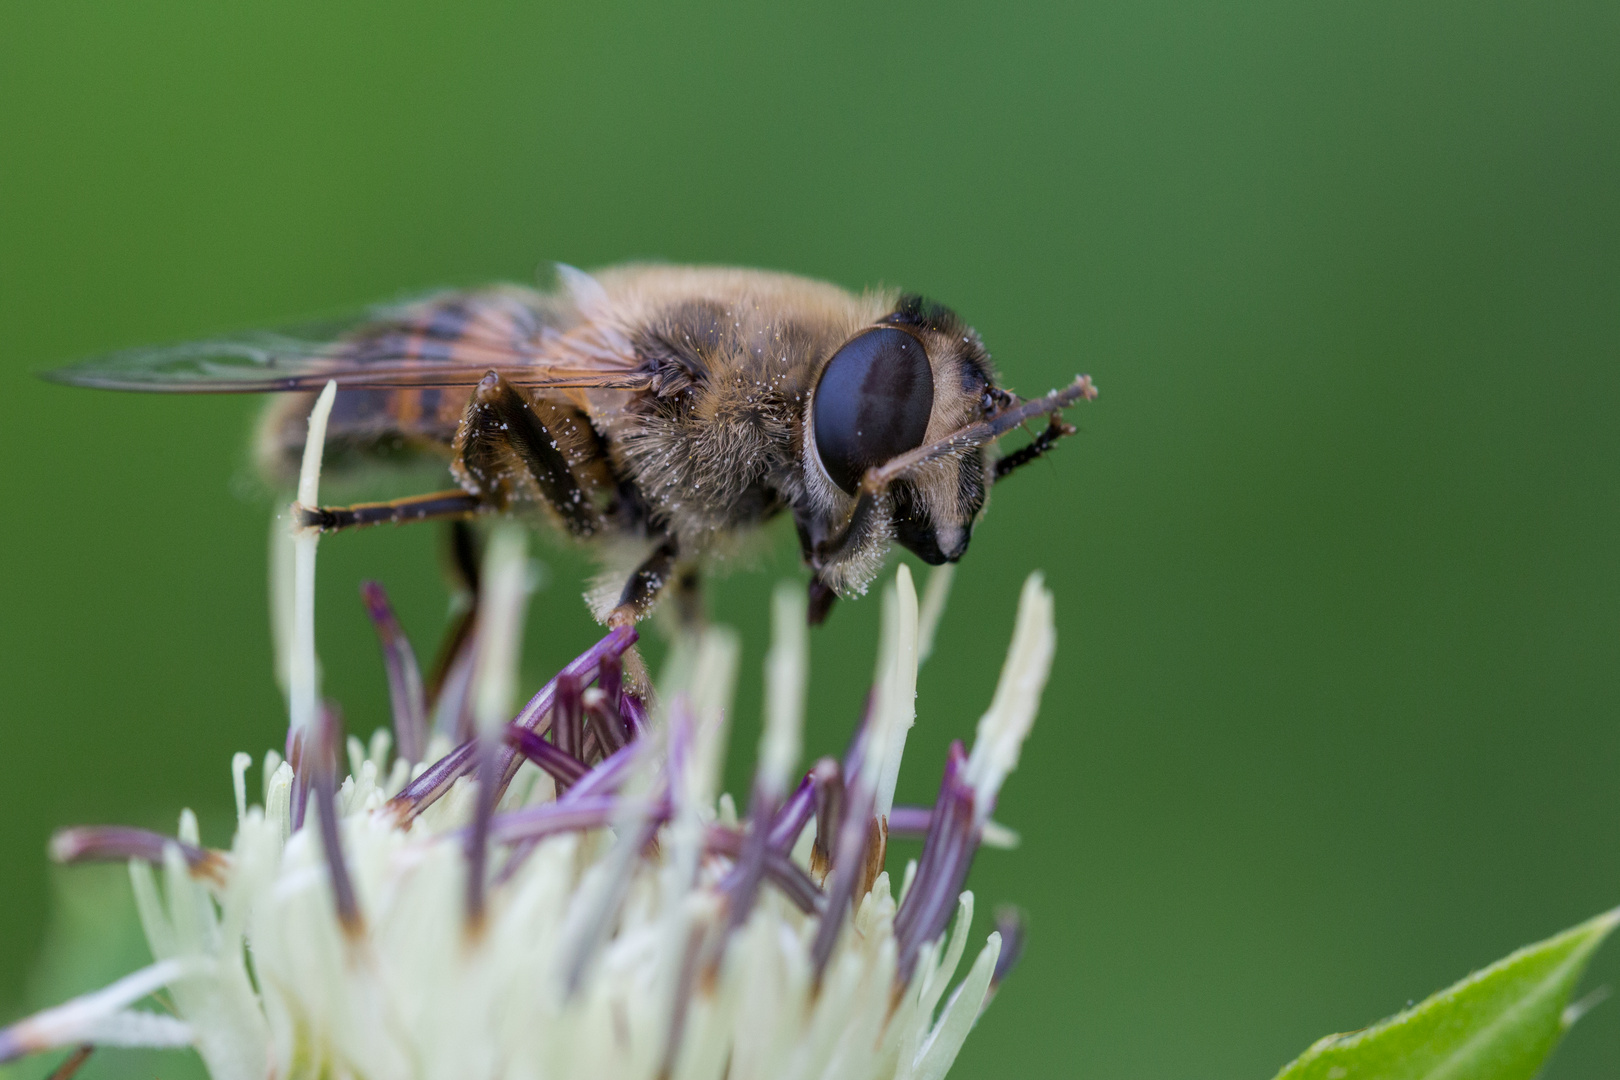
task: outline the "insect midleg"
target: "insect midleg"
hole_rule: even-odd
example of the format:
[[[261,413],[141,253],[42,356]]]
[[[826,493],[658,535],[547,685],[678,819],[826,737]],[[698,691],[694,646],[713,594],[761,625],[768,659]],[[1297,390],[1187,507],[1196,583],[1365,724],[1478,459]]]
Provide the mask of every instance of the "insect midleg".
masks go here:
[[[706,618],[701,575],[697,565],[686,565],[677,571],[673,587],[676,611],[680,624],[687,629],[701,628],[706,622]]]
[[[445,538],[445,554],[446,572],[451,581],[458,613],[442,639],[425,686],[427,700],[436,705],[451,669],[470,641],[477,623],[479,583],[481,556],[478,540],[471,525],[466,520],[455,520],[449,523]]]
[[[678,549],[675,539],[667,536],[643,561],[632,574],[622,591],[617,605],[608,618],[608,624],[614,626],[632,623],[649,609],[664,588],[673,579]]]

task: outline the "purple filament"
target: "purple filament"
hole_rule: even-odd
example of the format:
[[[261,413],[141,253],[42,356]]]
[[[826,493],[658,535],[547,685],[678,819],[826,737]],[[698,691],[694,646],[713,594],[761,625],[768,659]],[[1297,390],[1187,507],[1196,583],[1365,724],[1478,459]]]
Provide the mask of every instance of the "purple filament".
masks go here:
[[[495,781],[498,767],[496,756],[500,747],[492,740],[479,738],[476,743],[478,756],[476,804],[472,826],[467,832],[465,851],[468,867],[466,882],[466,914],[469,925],[475,928],[481,927],[484,914],[487,885],[488,835],[497,797]],[[519,729],[531,735],[538,742],[544,742],[525,729]]]
[[[640,748],[633,745],[620,750],[588,771],[581,780],[560,796],[556,802],[545,806],[567,806],[591,798],[614,795],[628,776]],[[521,838],[515,841],[515,845],[498,877],[498,882],[505,882],[516,873],[540,839]],[[546,807],[532,807],[514,813],[524,813],[528,810],[538,810]]]
[[[1020,960],[1026,940],[1025,920],[1021,911],[1015,906],[1005,905],[997,908],[994,918],[994,924],[1002,939],[1000,950],[993,970],[990,987],[992,993],[1011,972]]]
[[[363,600],[375,628],[383,656],[390,697],[396,748],[398,755],[414,766],[425,755],[427,743],[426,703],[421,673],[414,651],[400,625],[383,586],[375,581],[366,581],[360,586]]]
[[[925,837],[931,825],[933,810],[928,807],[895,805],[887,818],[890,838],[917,839]]]
[[[752,911],[765,870],[767,858],[771,851],[769,825],[777,814],[779,798],[766,791],[756,775],[748,816],[749,829],[743,834],[733,871],[727,876],[724,886],[729,898],[728,933],[742,925]]]
[[[836,944],[839,932],[855,898],[855,890],[863,874],[876,799],[876,787],[874,779],[859,773],[855,778],[854,789],[832,853],[832,867],[828,880],[826,910],[812,945],[812,960],[817,986]]]
[[[289,832],[298,832],[302,827],[307,807],[308,784],[307,763],[303,760],[306,738],[305,732],[289,727],[285,745],[285,759],[292,771],[292,779],[289,789]]]
[[[839,764],[835,759],[825,758],[817,763],[811,775],[814,784],[813,801],[816,830],[812,852],[812,866],[820,867],[822,873],[831,863],[831,846],[841,827],[846,793]]]
[[[136,859],[155,864],[162,864],[167,847],[175,846],[192,872],[222,883],[226,860],[222,853],[195,846],[149,830],[122,826],[80,826],[59,830],[52,836],[49,847],[51,858],[64,865],[93,861],[124,861]]]
[[[604,756],[614,753],[628,743],[629,739],[618,706],[617,694],[610,695],[599,688],[601,679],[599,674],[599,687],[586,691],[583,698],[588,734]]]
[[[771,826],[770,843],[775,850],[790,850],[814,812],[816,794],[815,789],[816,779],[813,771],[804,777],[778,813]]]
[[[503,730],[505,740],[529,761],[553,777],[557,784],[559,792],[565,791],[567,787],[579,782],[590,770],[588,765],[570,753],[548,742],[531,730],[509,723]]]
[[[578,677],[564,670],[555,679],[556,688],[552,710],[552,738],[556,749],[576,759],[586,758],[584,722],[583,689]],[[558,777],[558,791],[566,790],[568,781]]]
[[[411,820],[445,793],[456,780],[476,767],[476,741],[468,739],[428,768],[389,802],[402,825]],[[601,658],[606,655],[619,656],[638,639],[632,627],[617,627],[564,668],[562,673],[577,677],[583,684],[595,678]],[[542,735],[550,721],[558,680],[553,678],[535,694],[511,723]],[[518,765],[517,752],[508,746],[498,750],[501,781],[498,787],[503,789]]]
[[[318,757],[312,769],[312,788],[315,801],[322,846],[328,866],[331,888],[339,921],[347,934],[354,938],[364,932],[355,892],[343,853],[337,807],[337,754],[343,741],[341,713],[329,703],[322,711],[315,743]]]
[[[650,719],[646,703],[638,696],[628,691],[623,691],[619,700],[619,707],[628,740],[633,741],[646,733],[650,723]]]
[[[965,781],[966,756],[959,739],[949,747],[945,771],[915,878],[895,916],[894,931],[897,944],[897,979],[903,983],[910,979],[922,946],[938,937],[948,923],[979,843],[979,830],[975,818],[976,790]]]
[[[601,795],[535,805],[496,815],[490,821],[489,840],[498,844],[514,844],[538,841],[550,836],[565,832],[604,827],[612,823],[613,817],[620,807],[620,801],[616,796]]]
[[[763,860],[762,875],[778,887],[787,898],[807,914],[821,914],[826,922],[826,913],[831,910],[822,891],[805,871],[780,851],[766,850]],[[743,856],[748,837],[739,830],[710,825],[705,832],[705,850],[737,859]]]

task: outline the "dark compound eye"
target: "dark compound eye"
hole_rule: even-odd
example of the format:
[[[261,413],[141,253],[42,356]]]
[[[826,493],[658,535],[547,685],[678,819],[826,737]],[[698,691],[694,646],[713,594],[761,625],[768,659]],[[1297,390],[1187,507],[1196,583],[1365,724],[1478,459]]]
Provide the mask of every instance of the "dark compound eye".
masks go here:
[[[921,445],[929,422],[933,400],[933,376],[925,350],[917,339],[903,330],[880,326],[863,332],[841,347],[825,368],[814,396],[814,437],[819,457],[829,476],[846,493],[854,494],[865,471]]]

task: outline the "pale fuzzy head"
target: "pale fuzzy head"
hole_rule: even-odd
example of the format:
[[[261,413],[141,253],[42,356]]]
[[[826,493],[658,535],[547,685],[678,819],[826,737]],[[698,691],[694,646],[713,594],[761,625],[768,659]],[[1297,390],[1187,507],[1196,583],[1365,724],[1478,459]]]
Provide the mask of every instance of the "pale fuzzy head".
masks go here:
[[[858,294],[796,276],[747,270],[639,265],[588,275],[568,271],[563,279],[580,317],[611,327],[638,361],[659,371],[659,391],[608,422],[616,453],[680,540],[683,551],[708,551],[727,536],[786,508],[796,518],[807,551],[834,534],[853,509],[861,471],[988,417],[1006,400],[979,336],[947,307],[885,289]],[[879,572],[892,542],[901,544],[932,565],[956,561],[965,552],[990,488],[990,448],[972,448],[931,461],[895,483],[845,544],[815,564],[820,581],[842,594],[862,593]],[[614,416],[603,394],[601,414]]]

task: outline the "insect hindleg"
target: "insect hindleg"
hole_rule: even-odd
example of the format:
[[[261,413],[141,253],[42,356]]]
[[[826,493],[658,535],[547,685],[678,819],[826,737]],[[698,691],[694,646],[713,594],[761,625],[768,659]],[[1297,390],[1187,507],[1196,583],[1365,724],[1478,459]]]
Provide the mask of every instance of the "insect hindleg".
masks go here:
[[[576,536],[589,536],[600,524],[597,509],[574,473],[559,437],[596,438],[593,430],[570,432],[548,430],[526,396],[493,371],[478,384],[455,442],[456,459],[453,469],[463,486],[481,498],[505,510],[512,502],[536,496],[558,514],[566,528]]]
[[[460,490],[449,490],[383,502],[363,503],[340,507],[309,507],[295,504],[294,511],[298,525],[305,527],[313,527],[325,532],[383,524],[394,524],[437,519],[462,519],[480,512],[484,506],[477,497]]]

